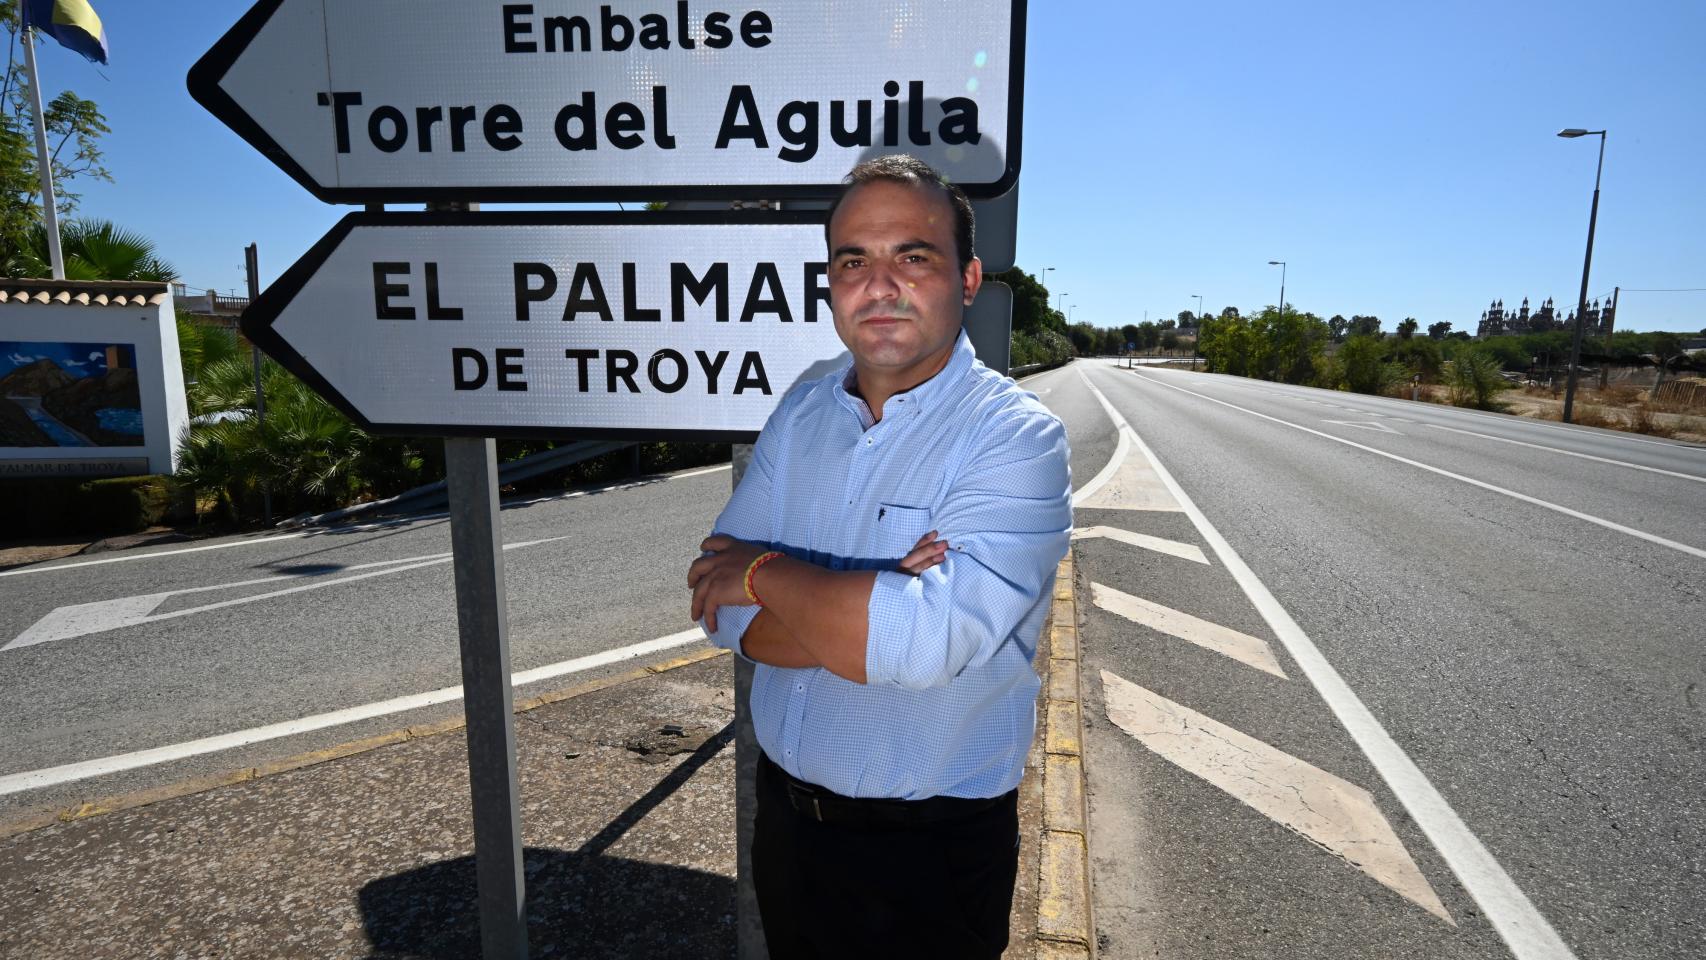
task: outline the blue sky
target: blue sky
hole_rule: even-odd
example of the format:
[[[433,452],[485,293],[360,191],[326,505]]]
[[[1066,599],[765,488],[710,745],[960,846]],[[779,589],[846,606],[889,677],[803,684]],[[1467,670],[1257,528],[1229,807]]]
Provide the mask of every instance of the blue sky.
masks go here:
[[[1706,5],[1688,0],[1393,4],[1359,2],[1146,4],[1038,1],[1029,15],[1018,263],[1033,272],[1055,266],[1047,281],[1077,320],[1108,326],[1174,315],[1202,293],[1209,308],[1257,309],[1278,299],[1281,272],[1266,261],[1287,260],[1287,302],[1320,315],[1376,313],[1389,331],[1404,316],[1471,329],[1491,299],[1551,298],[1573,307],[1579,285],[1598,139],[1556,139],[1564,126],[1609,130],[1590,296],[1623,286],[1619,328],[1697,330],[1706,327],[1706,292],[1657,293],[1652,288],[1706,288],[1706,56]],[[195,0],[163,5],[94,0],[110,39],[112,65],[101,68],[55,47],[40,58],[48,92],[69,87],[99,103],[113,130],[104,143],[115,183],[84,185],[82,214],[107,218],[152,237],[191,287],[242,291],[242,246],[258,242],[264,283],[277,276],[347,209],[319,204],[195,104],[184,89],[187,69],[240,16],[241,4]]]

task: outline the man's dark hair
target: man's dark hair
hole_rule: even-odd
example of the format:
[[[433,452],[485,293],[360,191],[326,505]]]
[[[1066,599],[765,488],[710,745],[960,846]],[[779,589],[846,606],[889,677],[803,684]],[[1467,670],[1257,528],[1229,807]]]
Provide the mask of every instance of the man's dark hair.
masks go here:
[[[906,154],[893,154],[874,158],[858,163],[844,179],[842,190],[830,207],[825,226],[826,246],[829,242],[829,222],[844,199],[856,187],[875,182],[892,182],[914,187],[933,187],[941,191],[953,212],[958,261],[963,272],[974,256],[975,226],[971,203],[964,192],[936,170],[917,158]]]

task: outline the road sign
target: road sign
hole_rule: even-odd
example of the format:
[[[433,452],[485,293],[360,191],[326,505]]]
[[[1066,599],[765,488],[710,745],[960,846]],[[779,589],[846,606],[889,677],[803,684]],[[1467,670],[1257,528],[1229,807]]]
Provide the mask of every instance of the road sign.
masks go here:
[[[617,5],[494,2],[483,0],[262,0],[192,68],[188,86],[196,99],[320,199],[329,202],[400,202],[410,200],[772,199],[826,196],[858,159],[889,152],[910,152],[944,172],[976,198],[1006,193],[1019,176],[1025,0],[969,0],[952,4],[898,4],[888,0],[847,0],[724,11],[711,2],[655,0]]]
[[[344,218],[244,313],[243,333],[364,426],[380,432],[461,436],[554,435],[751,442],[781,395],[798,380],[828,373],[846,355],[830,314],[821,212],[728,211],[719,213],[356,213]]]

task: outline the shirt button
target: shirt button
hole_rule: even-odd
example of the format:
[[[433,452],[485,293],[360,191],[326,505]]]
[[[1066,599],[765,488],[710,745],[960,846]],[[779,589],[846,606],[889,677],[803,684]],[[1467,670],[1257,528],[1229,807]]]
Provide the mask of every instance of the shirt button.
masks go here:
[[[803,684],[797,684],[796,689],[799,692],[803,692],[804,688]]]

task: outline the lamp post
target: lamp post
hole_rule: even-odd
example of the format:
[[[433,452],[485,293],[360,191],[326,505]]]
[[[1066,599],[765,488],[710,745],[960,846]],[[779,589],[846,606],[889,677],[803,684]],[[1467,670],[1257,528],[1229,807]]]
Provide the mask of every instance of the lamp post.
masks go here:
[[[1057,268],[1051,267],[1045,267],[1038,276],[1039,281],[1046,289],[1046,274],[1055,270]]]
[[[1059,295],[1059,299],[1057,305],[1057,312],[1064,311],[1064,298],[1070,294],[1064,292]]]
[[[1282,284],[1280,293],[1279,312],[1279,317],[1283,322],[1285,301],[1286,271],[1287,265],[1285,261],[1269,260],[1268,265],[1280,265],[1282,268]]]
[[[1593,131],[1577,128],[1568,128],[1558,132],[1557,136],[1564,138],[1575,138],[1597,134],[1601,139],[1595,185],[1590,212],[1590,222],[1574,331],[1562,418],[1563,423],[1572,423],[1573,401],[1577,382],[1579,357],[1582,340],[1598,204],[1606,136],[1606,130]]]
[[[1203,295],[1190,295],[1198,301],[1198,308],[1193,339],[1192,371],[1194,372],[1199,351],[1203,320]]]

